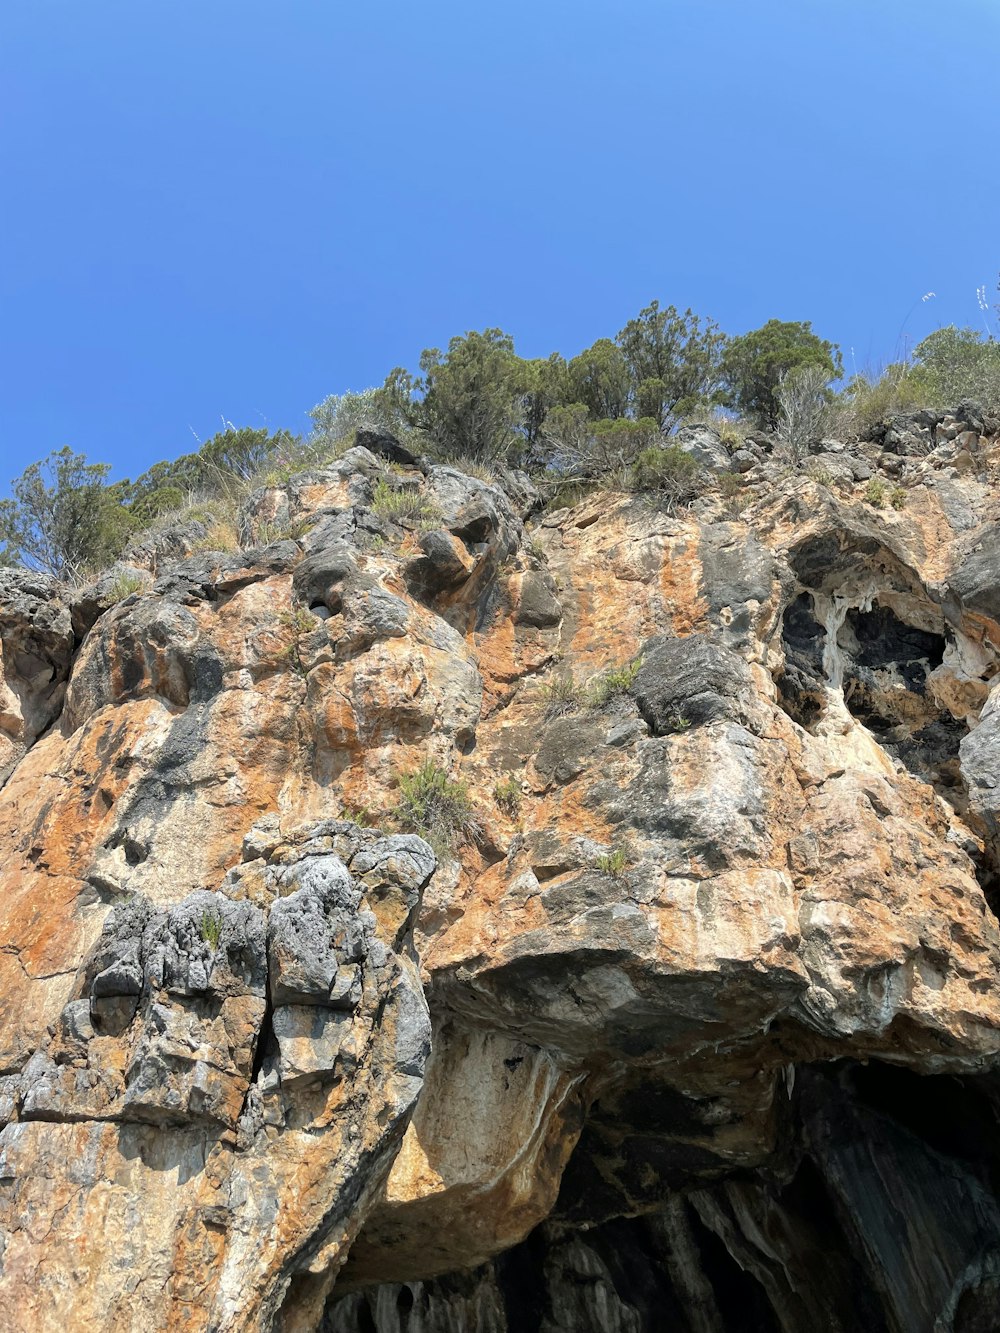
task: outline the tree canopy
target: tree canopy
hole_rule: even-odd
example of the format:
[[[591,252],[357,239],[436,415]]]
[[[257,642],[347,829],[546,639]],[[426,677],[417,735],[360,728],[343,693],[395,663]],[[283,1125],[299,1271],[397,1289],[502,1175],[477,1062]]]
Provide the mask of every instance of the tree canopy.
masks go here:
[[[776,430],[780,423],[781,410],[779,388],[786,375],[810,366],[825,370],[828,384],[841,374],[842,364],[839,347],[813,334],[810,321],[789,322],[772,319],[758,329],[727,341],[721,360],[721,372],[724,383],[723,401],[767,429]]]

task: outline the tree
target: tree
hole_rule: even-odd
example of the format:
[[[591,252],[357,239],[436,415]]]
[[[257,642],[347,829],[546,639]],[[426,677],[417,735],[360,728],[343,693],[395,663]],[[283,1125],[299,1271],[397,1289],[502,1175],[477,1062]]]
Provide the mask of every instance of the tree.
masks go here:
[[[528,464],[540,462],[539,451],[543,440],[545,423],[549,414],[566,403],[569,390],[569,374],[565,359],[559,353],[553,353],[546,359],[537,359],[524,362],[526,388],[523,397],[522,420]]]
[[[625,417],[629,411],[632,388],[630,374],[623,352],[612,340],[604,338],[598,341],[570,361],[568,367],[568,397],[570,402],[583,403],[595,419]]]
[[[89,464],[85,456],[64,448],[49,455],[45,460],[31,464],[12,485],[13,498],[0,501],[0,536],[7,558],[62,579],[79,579],[89,569],[116,557],[128,533],[128,520],[115,488],[106,486],[109,464]]]
[[[689,308],[682,315],[672,305],[662,309],[655,300],[621,330],[617,337],[631,380],[631,390],[636,416],[654,419],[663,430],[668,429],[699,400],[709,397],[718,384],[720,360],[726,338],[712,321],[702,322]]]
[[[814,365],[825,371],[827,384],[841,374],[842,365],[839,347],[813,334],[810,322],[785,322],[772,319],[759,329],[729,340],[722,354],[721,371],[725,387],[723,401],[768,429],[777,430],[780,419],[779,387],[786,374]]]
[[[451,338],[446,354],[435,348],[425,350],[420,357],[421,377],[415,378],[399,367],[391,372],[384,385],[385,401],[400,411],[404,418],[428,436],[434,450],[441,458],[501,459],[516,453],[521,448],[525,396],[531,384],[525,362],[515,355],[512,338],[497,328]]]
[[[916,374],[929,391],[927,396],[953,408],[964,400],[974,402],[989,411],[996,410],[1000,403],[1000,343],[990,337],[985,338],[975,330],[952,325],[937,330],[919,343],[913,353]]]

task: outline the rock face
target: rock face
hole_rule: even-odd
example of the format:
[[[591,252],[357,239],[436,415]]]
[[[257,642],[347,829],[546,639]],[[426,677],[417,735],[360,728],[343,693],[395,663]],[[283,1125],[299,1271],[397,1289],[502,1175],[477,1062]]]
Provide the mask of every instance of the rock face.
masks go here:
[[[786,473],[764,448],[743,450],[742,482],[673,515],[638,497],[603,494],[549,514],[516,473],[491,483],[396,453],[382,439],[249,499],[240,518],[241,553],[138,552],[129,573],[73,595],[39,576],[0,570],[0,1302],[23,1330],[571,1333],[575,1331],[982,1333],[1000,1326],[1000,934],[995,913],[1000,860],[997,673],[1000,666],[1000,450],[973,409],[891,421],[879,443],[853,450],[822,442],[841,468]],[[465,843],[403,829],[398,779],[427,765],[461,780],[471,799]],[[903,507],[876,509],[863,498],[870,473],[906,490]]]

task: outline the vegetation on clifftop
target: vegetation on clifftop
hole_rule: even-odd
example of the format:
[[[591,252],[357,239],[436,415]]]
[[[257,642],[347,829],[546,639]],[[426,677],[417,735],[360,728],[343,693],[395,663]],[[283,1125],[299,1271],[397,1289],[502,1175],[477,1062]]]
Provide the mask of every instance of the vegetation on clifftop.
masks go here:
[[[70,580],[82,580],[119,558],[130,542],[151,529],[193,517],[204,523],[213,549],[237,546],[236,506],[255,485],[280,484],[296,472],[328,464],[352,444],[358,427],[393,436],[413,452],[480,471],[502,465],[527,469],[560,501],[598,483],[652,492],[668,507],[698,495],[704,479],[702,466],[671,438],[679,425],[708,422],[731,450],[753,431],[773,432],[798,462],[809,443],[825,435],[865,441],[892,413],[975,401],[987,414],[1000,411],[1000,341],[969,328],[941,328],[918,344],[909,359],[843,381],[841,349],[813,332],[810,322],[769,320],[759,329],[730,338],[711,320],[654,301],[621,329],[571,357],[521,358],[510,335],[496,328],[452,337],[446,349],[424,349],[416,375],[397,366],[379,388],[330,396],[310,411],[314,429],[306,436],[227,424],[195,452],[156,464],[133,480],[110,482],[108,466],[64,448],[26,469],[0,504],[0,564],[18,563]],[[383,486],[376,504],[390,515],[424,525],[433,519],[418,496]]]

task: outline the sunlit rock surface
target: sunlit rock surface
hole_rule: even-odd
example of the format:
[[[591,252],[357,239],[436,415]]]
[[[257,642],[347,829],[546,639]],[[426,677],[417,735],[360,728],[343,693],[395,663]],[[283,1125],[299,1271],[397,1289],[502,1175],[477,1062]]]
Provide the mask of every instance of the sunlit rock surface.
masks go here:
[[[890,422],[880,444],[828,454],[838,468],[790,470],[754,441],[730,460],[745,482],[735,501],[711,490],[687,512],[605,492],[552,512],[517,473],[486,480],[353,448],[339,463],[253,494],[240,517],[241,553],[192,553],[183,540],[130,552],[136,590],[119,602],[105,584],[72,593],[38,576],[0,570],[0,1306],[25,1330],[374,1330],[378,1333],[813,1330],[980,1333],[1000,1327],[998,1166],[1000,745],[994,687],[1000,654],[998,446],[961,415]],[[478,834],[453,849],[398,830],[398,778],[430,760],[467,784]],[[397,523],[373,504],[378,483],[423,497],[422,517]],[[902,509],[867,504],[864,479],[881,473],[907,489]],[[721,469],[720,443],[688,440]]]

